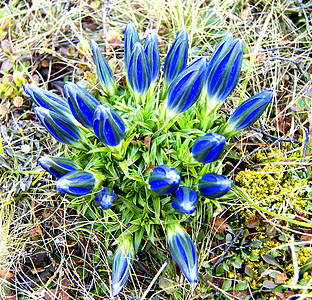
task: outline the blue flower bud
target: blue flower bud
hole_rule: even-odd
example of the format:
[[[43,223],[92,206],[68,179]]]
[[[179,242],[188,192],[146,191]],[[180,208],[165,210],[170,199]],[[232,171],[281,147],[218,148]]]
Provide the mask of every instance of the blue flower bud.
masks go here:
[[[81,133],[78,127],[71,121],[63,116],[58,114],[43,107],[36,107],[34,110],[35,114],[52,136],[62,143],[74,146],[78,146],[79,144],[78,140],[81,138]]]
[[[147,58],[143,46],[138,41],[134,46],[132,52],[129,63],[127,71],[127,77],[131,88],[135,94],[136,98],[141,97],[143,100],[151,84],[151,72]]]
[[[201,94],[204,81],[207,62],[207,58],[200,58],[192,62],[192,64],[183,70],[174,80],[169,87],[167,97],[167,106],[169,110],[175,113],[180,113],[186,110],[194,104]]]
[[[198,197],[196,192],[190,188],[185,186],[180,186],[174,191],[174,195],[172,197],[172,207],[181,211],[181,213],[192,214],[195,210],[195,205],[198,199]]]
[[[243,43],[241,39],[233,39],[232,34],[227,34],[221,42],[217,49],[214,52],[208,64],[206,76],[204,89],[209,102],[211,107],[213,107],[218,103],[224,101],[229,95],[233,91],[237,84],[241,70],[243,53]]]
[[[56,190],[62,193],[66,193],[77,196],[84,195],[91,193],[95,186],[96,181],[94,176],[92,173],[82,170],[76,170],[69,173],[57,180],[56,185]]]
[[[26,94],[34,101],[36,105],[48,109],[64,116],[72,118],[71,112],[68,104],[66,100],[59,96],[51,92],[45,90],[33,85],[29,84],[25,84],[24,83],[23,88]]]
[[[223,175],[219,175],[215,173],[210,173],[202,176],[203,177],[199,180],[198,187],[199,190],[201,195],[206,197],[210,199],[212,199],[221,197],[230,191],[232,186],[232,182],[227,177]]]
[[[149,32],[145,40],[144,48],[151,72],[151,81],[153,82],[157,80],[160,69],[160,60],[158,44],[158,39],[156,34],[155,31]]]
[[[193,242],[189,236],[180,225],[176,224],[167,226],[167,234],[170,252],[172,257],[177,264],[180,268],[182,272],[189,282],[194,283],[198,280],[198,275],[197,256],[195,247]]]
[[[90,40],[90,46],[95,64],[96,66],[96,73],[99,80],[101,86],[106,93],[111,95],[115,94],[116,87],[115,80],[113,76],[112,72],[109,66],[101,52],[97,44],[94,40]]]
[[[164,85],[169,85],[175,78],[185,67],[187,62],[188,40],[188,36],[187,32],[183,28],[178,34],[167,55],[165,60],[164,67]]]
[[[163,195],[169,194],[173,192],[179,185],[181,180],[181,178],[176,168],[171,168],[166,165],[162,165],[154,168],[154,169],[151,173],[149,179],[149,184],[151,188],[156,194]]]
[[[192,151],[193,156],[196,161],[204,163],[209,163],[217,160],[222,156],[224,149],[226,141],[226,138],[218,133],[211,132],[207,134],[198,138],[193,146]]]
[[[251,125],[256,122],[271,101],[273,97],[273,90],[266,90],[250,98],[246,101],[241,104],[235,111],[230,118],[228,124],[226,128],[226,132],[238,131]]]
[[[107,188],[105,187],[101,190],[100,190],[94,194],[95,196],[94,200],[98,202],[101,206],[102,209],[108,209],[112,206],[113,202],[113,199],[117,196],[113,191],[111,188]]]
[[[114,111],[108,107],[103,105],[99,105],[96,109],[94,113],[93,120],[93,128],[96,135],[100,140],[103,143],[110,146],[117,146],[121,142],[125,135],[125,126],[122,120],[118,114]]]
[[[134,253],[132,242],[130,238],[124,238],[121,245],[120,245],[115,253],[113,260],[112,277],[112,287],[111,285],[112,296],[115,297],[120,293],[128,278],[130,273],[130,267],[133,263]]]
[[[58,178],[60,178],[65,175],[71,172],[79,169],[78,165],[73,161],[67,158],[61,157],[44,156],[39,158],[38,162],[41,167],[47,171],[52,175]]]
[[[209,61],[209,66],[211,67],[215,65],[218,59],[222,58],[225,54],[229,52],[230,47],[234,40],[233,34],[229,32],[223,37],[223,38],[217,47],[212,54]]]
[[[129,22],[126,27],[125,32],[124,50],[125,68],[127,71],[130,58],[135,43],[140,42],[139,36],[135,26],[132,22]]]
[[[100,103],[96,100],[94,96],[84,89],[75,84],[71,82],[66,82],[64,86],[64,92],[66,96],[72,113],[76,120],[80,123],[87,128],[92,129],[93,127],[93,116],[96,108]]]

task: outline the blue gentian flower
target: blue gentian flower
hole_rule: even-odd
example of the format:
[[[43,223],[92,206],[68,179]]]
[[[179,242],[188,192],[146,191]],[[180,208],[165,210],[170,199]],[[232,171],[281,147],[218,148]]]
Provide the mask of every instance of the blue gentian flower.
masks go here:
[[[127,71],[129,63],[133,48],[135,44],[135,43],[140,42],[140,41],[137,30],[135,26],[132,22],[129,22],[126,27],[124,37],[125,37],[124,46],[124,52],[125,68]]]
[[[226,132],[238,131],[251,125],[256,122],[271,101],[273,97],[273,90],[266,90],[250,98],[246,101],[241,104],[235,111],[230,118],[228,124],[226,128]]]
[[[87,128],[92,129],[93,127],[93,117],[96,107],[100,104],[93,95],[84,89],[75,84],[71,82],[66,82],[64,86],[64,92],[66,96],[72,113],[76,120],[80,123]]]
[[[201,195],[206,197],[210,199],[219,198],[226,194],[227,193],[231,190],[232,184],[231,180],[226,177],[227,176],[217,174],[215,173],[211,173],[201,176],[203,177],[199,180],[198,187],[199,190]]]
[[[79,169],[78,165],[73,161],[67,158],[59,157],[44,156],[39,158],[38,162],[41,167],[47,171],[52,175],[58,178],[60,178],[65,175],[71,172]]]
[[[174,80],[169,87],[167,97],[167,106],[169,110],[175,113],[180,113],[186,110],[192,106],[201,94],[205,76],[207,62],[207,58],[199,58],[181,72],[179,74]]]
[[[120,144],[125,135],[125,126],[122,120],[118,114],[114,111],[108,107],[103,105],[99,105],[96,109],[94,113],[93,120],[93,128],[96,135],[100,140],[102,142],[107,145],[112,146],[116,146]]]
[[[195,160],[199,162],[205,163],[209,163],[217,160],[222,156],[224,149],[226,141],[226,138],[218,133],[211,132],[207,134],[198,138],[192,148],[192,153]]]
[[[144,48],[145,52],[149,65],[151,73],[151,81],[154,82],[157,80],[160,69],[160,60],[158,44],[158,39],[156,34],[155,31],[149,32],[145,40]]]
[[[55,112],[68,118],[72,118],[71,112],[68,104],[66,100],[59,96],[53,93],[40,88],[34,85],[29,84],[25,84],[24,83],[23,88],[25,92],[34,102],[37,106],[42,107]]]
[[[117,196],[113,191],[111,188],[107,188],[105,187],[101,190],[100,190],[93,195],[95,196],[94,199],[95,201],[99,202],[100,205],[102,209],[108,209],[112,206],[113,202],[113,199]]]
[[[197,256],[195,247],[193,242],[189,236],[181,226],[177,224],[167,226],[167,234],[170,252],[172,257],[177,264],[180,268],[182,272],[189,282],[194,283],[198,280],[198,275]]]
[[[162,165],[154,168],[155,169],[151,172],[149,180],[149,184],[151,188],[156,194],[163,195],[169,194],[173,192],[179,185],[181,180],[181,178],[176,168],[171,168],[166,165]]]
[[[188,35],[186,30],[182,29],[178,34],[167,55],[165,60],[164,67],[164,77],[163,84],[168,87],[169,85],[175,78],[186,66],[187,61],[188,41]]]
[[[34,110],[35,114],[51,135],[61,142],[69,145],[76,146],[80,145],[78,141],[81,137],[81,133],[78,127],[71,121],[63,116],[59,114],[49,110],[43,107],[36,107]]]
[[[188,187],[184,186],[180,186],[175,190],[173,195],[172,196],[172,207],[176,209],[180,210],[181,213],[192,214],[195,210],[195,205],[198,199],[197,193],[195,191]]]
[[[92,173],[82,170],[76,170],[69,173],[57,180],[56,185],[56,190],[62,193],[67,193],[73,195],[79,196],[84,195],[91,193],[95,186],[96,180],[95,181],[95,177]]]
[[[131,88],[137,98],[144,100],[145,96],[148,91],[151,84],[151,72],[148,60],[143,47],[141,43],[137,42],[133,47],[127,70],[127,77]]]
[[[208,64],[204,88],[209,105],[212,109],[217,103],[224,101],[229,95],[233,91],[237,84],[241,70],[243,53],[243,43],[241,39],[233,39],[232,34],[227,34],[223,39],[216,50],[214,52]]]
[[[90,46],[95,64],[96,66],[96,73],[99,80],[100,84],[103,89],[107,94],[114,95],[115,93],[116,87],[115,80],[113,76],[112,72],[109,66],[101,52],[99,48],[97,43],[93,40],[90,40]]]
[[[130,273],[130,267],[133,263],[134,251],[131,239],[126,237],[122,242],[115,253],[113,260],[112,277],[112,287],[111,285],[112,296],[115,297],[120,293],[128,278]]]

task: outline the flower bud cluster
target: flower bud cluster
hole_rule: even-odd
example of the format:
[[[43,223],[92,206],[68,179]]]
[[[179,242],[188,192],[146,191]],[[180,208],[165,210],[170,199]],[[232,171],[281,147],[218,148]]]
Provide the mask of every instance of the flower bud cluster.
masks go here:
[[[111,208],[117,196],[111,188],[101,186],[102,180],[107,180],[119,194],[123,194],[121,184],[115,189],[115,183],[121,171],[125,172],[126,177],[135,180],[137,175],[124,171],[132,162],[132,157],[124,158],[124,151],[132,141],[128,139],[126,133],[131,136],[129,125],[131,121],[125,112],[121,118],[111,103],[122,98],[111,70],[95,41],[91,40],[90,46],[96,68],[96,73],[100,84],[108,100],[106,103],[98,100],[89,92],[71,81],[64,84],[65,99],[53,93],[29,84],[23,86],[24,90],[37,106],[34,110],[37,117],[52,136],[62,143],[75,148],[86,156],[90,153],[107,149],[116,155],[116,160],[121,161],[120,165],[112,167],[103,163],[99,166],[112,169],[113,176],[108,178],[88,167],[84,170],[80,168],[79,152],[76,161],[70,159],[46,156],[40,158],[38,162],[41,167],[57,178],[56,185],[57,192],[80,196],[94,193],[93,198],[98,206],[105,210]],[[168,111],[167,117],[183,113],[192,108],[198,109],[197,103],[200,100],[206,104],[208,113],[215,111],[236,87],[241,70],[243,58],[243,41],[239,38],[234,38],[231,33],[226,34],[209,59],[201,56],[187,65],[188,34],[183,28],[177,35],[165,59],[163,70],[163,81],[159,101],[164,100],[162,107]],[[183,180],[183,171],[166,165],[159,163],[149,175],[148,183],[150,187],[146,198],[171,195],[171,203],[172,207],[166,215],[194,214],[200,196],[212,199],[218,199],[231,191],[232,183],[226,176],[211,172],[202,175],[195,187],[180,184]],[[136,103],[130,103],[138,109],[132,114],[141,114],[140,107],[150,103],[152,96],[160,71],[160,60],[157,35],[155,31],[147,32],[144,44],[141,43],[137,29],[130,21],[125,28],[124,51],[125,70],[131,94],[124,92],[131,99],[135,98]],[[272,90],[265,90],[247,100],[238,106],[227,122],[212,130],[191,136],[190,141],[192,157],[196,166],[216,162],[224,156],[227,140],[239,131],[255,123],[273,99]],[[165,224],[170,253],[189,282],[193,283],[198,280],[197,254],[194,243],[184,229],[174,218],[168,218]],[[135,253],[132,238],[128,233],[123,236],[124,227],[120,232],[120,237],[116,238],[117,247],[113,260],[111,293],[114,298],[120,293],[128,278]],[[128,203],[125,195],[125,202],[131,209],[131,213],[123,212],[122,216],[134,215],[136,202]],[[168,118],[158,133],[165,129],[167,135]],[[159,115],[160,107],[155,107],[158,112],[153,115],[154,121]],[[148,215],[147,204],[144,208],[143,219]],[[139,234],[135,234],[135,239],[143,235],[140,228]],[[100,149],[95,149],[98,143],[102,144]],[[101,154],[99,161],[106,154]]]

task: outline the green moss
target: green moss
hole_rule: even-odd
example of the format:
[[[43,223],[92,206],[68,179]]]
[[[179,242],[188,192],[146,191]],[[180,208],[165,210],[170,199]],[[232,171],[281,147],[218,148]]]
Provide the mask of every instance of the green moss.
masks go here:
[[[306,192],[302,192],[300,188],[307,185],[307,181],[304,179],[300,179],[297,177],[292,176],[290,172],[283,172],[284,166],[266,165],[262,170],[251,170],[247,169],[238,173],[236,177],[236,184],[257,204],[263,207],[268,207],[276,212],[282,212],[292,213],[292,209],[299,212],[304,212],[310,200],[306,196]]]

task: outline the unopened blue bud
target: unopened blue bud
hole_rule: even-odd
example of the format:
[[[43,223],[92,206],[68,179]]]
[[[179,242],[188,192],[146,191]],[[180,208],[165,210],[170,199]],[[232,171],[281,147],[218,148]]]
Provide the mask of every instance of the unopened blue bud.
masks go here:
[[[151,31],[153,32],[148,33],[147,37],[146,37],[144,46],[145,52],[149,65],[151,72],[151,81],[153,82],[157,80],[160,69],[160,60],[158,44],[158,39],[156,34],[155,31]]]
[[[93,120],[93,128],[96,135],[100,140],[103,143],[110,146],[117,146],[121,142],[125,135],[125,126],[122,120],[118,114],[114,111],[108,107],[103,105],[99,105],[96,109],[94,113]]]
[[[80,123],[87,128],[92,129],[93,127],[93,117],[96,107],[100,104],[91,93],[80,87],[78,85],[71,82],[66,82],[64,86],[64,92],[66,96],[72,113],[76,120]]]
[[[200,58],[192,62],[192,64],[183,70],[174,80],[169,87],[168,91],[167,102],[167,106],[169,110],[175,113],[180,113],[186,110],[192,106],[201,94],[204,81],[207,62],[207,58]]]
[[[94,176],[92,173],[82,170],[75,170],[60,178],[56,183],[56,190],[62,193],[66,193],[77,196],[84,195],[91,193],[95,186],[96,181]]]
[[[197,256],[195,247],[193,242],[189,236],[181,226],[177,224],[167,226],[167,234],[170,252],[173,259],[177,263],[181,270],[183,274],[189,282],[194,283],[198,280],[198,275]]]
[[[95,201],[99,202],[100,205],[102,209],[108,209],[112,206],[113,202],[113,199],[117,196],[113,191],[111,188],[107,188],[105,187],[101,190],[100,190],[93,195],[95,196],[94,199]]]
[[[211,132],[201,137],[200,137],[196,140],[194,145],[192,149],[192,153],[195,160],[199,162],[205,163],[209,163],[217,160],[222,156],[224,149],[226,141],[226,138],[218,133]]]
[[[29,84],[25,84],[24,83],[23,88],[26,94],[34,101],[36,105],[47,109],[51,111],[53,111],[66,117],[70,117],[71,119],[71,112],[68,104],[66,100],[59,96],[53,93],[40,88],[34,85]]]
[[[134,253],[132,242],[130,238],[124,238],[121,245],[120,245],[115,253],[113,260],[112,277],[112,287],[111,285],[112,296],[115,297],[120,293],[128,278],[130,273],[130,268],[133,263]]]
[[[195,205],[198,199],[197,193],[195,191],[188,187],[184,186],[180,186],[175,190],[173,195],[172,198],[172,207],[176,209],[180,210],[181,213],[192,214],[195,210]]]
[[[43,107],[35,107],[34,111],[36,115],[41,122],[53,137],[54,137],[59,141],[65,144],[75,146],[80,145],[78,141],[81,137],[81,133],[78,127],[71,121],[63,116],[58,114]]]
[[[38,162],[41,167],[47,171],[52,175],[58,178],[60,178],[65,175],[71,172],[79,169],[78,165],[73,161],[67,158],[59,157],[44,156],[39,158]]]
[[[101,52],[99,48],[97,43],[93,40],[90,40],[90,45],[93,57],[96,67],[96,73],[99,80],[101,86],[107,94],[111,94],[111,95],[115,94],[116,87],[115,80],[113,76],[112,72],[109,66]]]
[[[156,194],[163,195],[169,194],[173,192],[179,185],[181,180],[181,178],[176,168],[171,168],[166,165],[162,165],[154,168],[155,169],[151,172],[149,180],[149,184],[151,188]]]
[[[229,95],[233,91],[237,84],[241,70],[243,53],[243,43],[241,39],[233,39],[232,34],[227,34],[221,42],[218,47],[214,52],[208,64],[206,76],[204,89],[209,102],[211,107],[213,107],[218,103],[224,101]]]
[[[168,86],[175,78],[185,67],[187,62],[188,40],[188,36],[187,32],[183,28],[178,34],[167,55],[165,60],[164,67],[164,84]]]
[[[257,121],[268,105],[271,101],[273,97],[273,90],[266,90],[250,98],[239,106],[232,115],[229,120],[229,122],[226,128],[226,132],[238,131],[251,125]]]
[[[134,93],[136,97],[140,97],[140,95],[143,100],[151,84],[151,72],[147,58],[143,46],[138,41],[134,46],[132,52],[129,63],[127,71],[127,76],[130,86]]]
[[[128,67],[128,66],[134,45],[136,44],[134,43],[140,42],[140,41],[137,30],[135,26],[132,22],[129,22],[126,27],[124,37],[125,37],[124,46],[124,50],[125,68],[127,71]]]
[[[212,54],[209,60],[209,66],[211,67],[215,65],[218,59],[222,58],[226,53],[228,53],[231,46],[234,40],[233,34],[229,32],[225,34],[225,35],[217,47]]]
[[[203,177],[199,180],[198,187],[199,190],[201,195],[206,197],[210,199],[219,198],[221,197],[230,191],[232,186],[232,182],[226,176],[217,174],[215,173],[211,173],[201,176]]]

